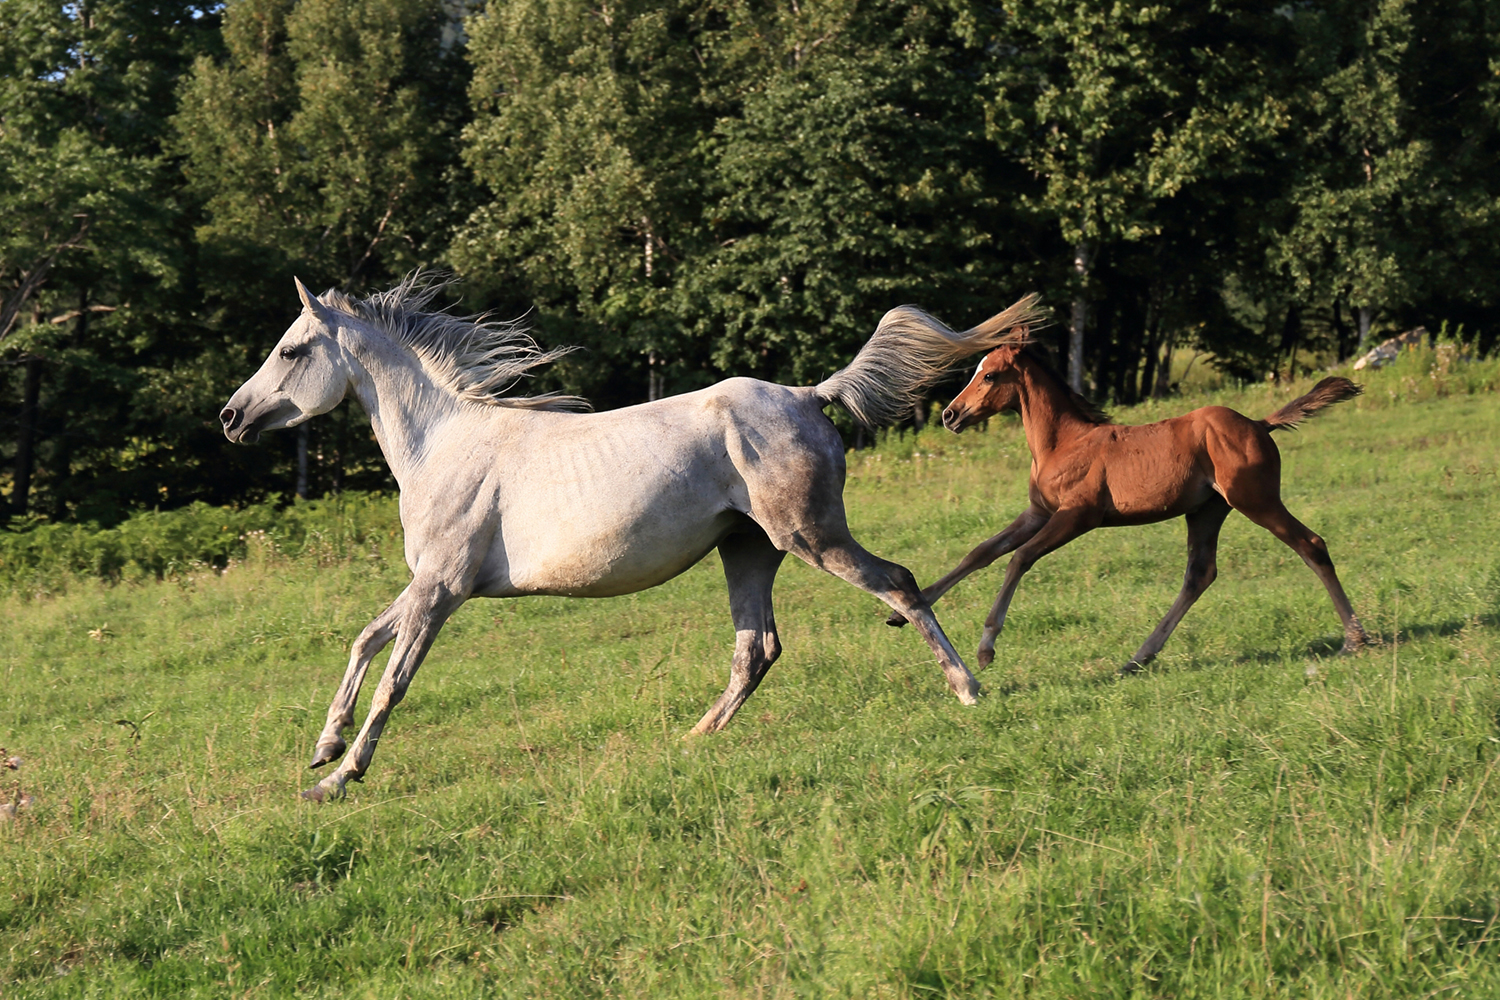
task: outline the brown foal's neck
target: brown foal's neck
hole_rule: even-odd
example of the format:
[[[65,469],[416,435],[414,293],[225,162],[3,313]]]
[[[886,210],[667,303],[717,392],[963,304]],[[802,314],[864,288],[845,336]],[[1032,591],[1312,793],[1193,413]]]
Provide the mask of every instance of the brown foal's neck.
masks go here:
[[[1068,389],[1052,374],[1021,355],[1016,359],[1016,368],[1020,376],[1019,389],[1020,413],[1027,442],[1034,459],[1042,461],[1072,438],[1097,426],[1097,422],[1088,418],[1074,400]]]

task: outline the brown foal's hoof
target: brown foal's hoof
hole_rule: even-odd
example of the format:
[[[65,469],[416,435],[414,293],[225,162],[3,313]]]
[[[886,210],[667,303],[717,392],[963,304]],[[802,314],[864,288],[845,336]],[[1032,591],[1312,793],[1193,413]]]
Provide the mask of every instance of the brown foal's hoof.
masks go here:
[[[1128,661],[1118,669],[1117,674],[1124,676],[1129,676],[1139,674],[1145,670],[1144,665],[1133,659]]]
[[[976,668],[981,670],[987,668],[993,661],[995,657],[995,651],[992,649],[986,649],[980,648],[976,654]]]
[[[328,763],[336,760],[344,754],[347,744],[343,738],[339,738],[336,742],[318,745],[315,749],[314,756],[309,769],[316,769]]]
[[[893,611],[884,622],[889,626],[900,628],[909,623],[908,619],[898,612]]]

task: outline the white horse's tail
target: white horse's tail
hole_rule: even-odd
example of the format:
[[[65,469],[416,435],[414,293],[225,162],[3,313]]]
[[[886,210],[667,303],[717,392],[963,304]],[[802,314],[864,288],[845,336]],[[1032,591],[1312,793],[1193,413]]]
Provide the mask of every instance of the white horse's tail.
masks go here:
[[[1003,344],[1046,317],[1039,305],[1036,293],[1025,296],[1009,308],[965,332],[956,332],[915,306],[900,306],[885,313],[875,332],[849,365],[814,387],[818,399],[825,403],[838,402],[857,420],[871,428],[888,424],[907,416],[922,400],[925,391],[947,374],[956,362]]]

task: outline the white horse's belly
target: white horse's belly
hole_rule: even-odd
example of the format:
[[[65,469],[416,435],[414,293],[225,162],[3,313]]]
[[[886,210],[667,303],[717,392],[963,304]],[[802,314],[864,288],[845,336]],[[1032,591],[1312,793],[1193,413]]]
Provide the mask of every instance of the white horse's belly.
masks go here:
[[[484,596],[539,594],[597,597],[631,593],[664,583],[698,561],[742,519],[747,504],[742,485],[727,462],[713,460],[708,449],[694,448],[673,455],[678,461],[663,464],[661,454],[635,453],[636,461],[614,469],[606,479],[561,460],[544,481],[538,473],[523,489],[502,492],[499,526],[491,556],[476,582]]]
[[[559,532],[533,533],[507,546],[508,573],[503,595],[550,594],[582,597],[603,597],[631,593],[657,586],[686,570],[704,556],[743,518],[733,511],[722,510],[715,515],[662,520],[655,519],[618,526],[616,531],[578,530],[581,525],[559,525]]]

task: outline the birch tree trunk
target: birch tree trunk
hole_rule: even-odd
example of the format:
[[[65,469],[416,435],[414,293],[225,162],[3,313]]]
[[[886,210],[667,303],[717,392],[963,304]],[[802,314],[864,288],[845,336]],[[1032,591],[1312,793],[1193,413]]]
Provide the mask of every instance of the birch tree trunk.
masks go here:
[[[1077,392],[1083,392],[1083,359],[1084,329],[1087,318],[1087,303],[1084,297],[1090,262],[1090,253],[1086,242],[1080,242],[1075,246],[1074,269],[1077,284],[1072,309],[1068,348],[1068,378],[1070,386]]]

